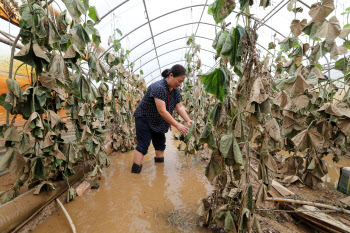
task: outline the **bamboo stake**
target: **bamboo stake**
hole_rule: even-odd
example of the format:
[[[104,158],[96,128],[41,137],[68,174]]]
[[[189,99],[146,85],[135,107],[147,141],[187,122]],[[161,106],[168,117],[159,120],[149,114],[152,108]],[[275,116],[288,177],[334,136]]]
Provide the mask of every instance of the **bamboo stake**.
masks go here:
[[[329,209],[334,210],[336,211],[345,213],[350,214],[350,211],[343,208],[339,208],[337,207],[324,204],[307,201],[296,200],[292,199],[278,198],[266,198],[266,201],[271,201],[282,202],[293,203],[303,205],[307,205],[312,206]]]
[[[59,205],[62,209],[71,227],[73,233],[76,233],[76,229],[72,220],[68,213],[61,202],[59,201],[61,200],[57,199],[55,200],[57,201]]]

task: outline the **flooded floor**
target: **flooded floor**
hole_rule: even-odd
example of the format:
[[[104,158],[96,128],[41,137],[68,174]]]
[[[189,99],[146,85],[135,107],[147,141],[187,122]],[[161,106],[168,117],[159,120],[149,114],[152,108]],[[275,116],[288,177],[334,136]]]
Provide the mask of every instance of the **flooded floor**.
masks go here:
[[[97,190],[88,189],[81,197],[76,197],[75,200],[64,205],[71,217],[78,232],[204,232],[208,232],[198,226],[198,220],[195,213],[199,206],[200,199],[209,195],[212,189],[204,173],[204,163],[200,162],[200,158],[192,155],[186,156],[177,151],[178,141],[174,141],[172,135],[167,133],[167,147],[165,151],[165,164],[155,164],[153,158],[155,154],[153,146],[150,146],[148,153],[145,157],[141,174],[131,174],[131,167],[133,160],[133,151],[110,157],[111,165],[105,172],[99,183],[101,187]],[[59,210],[36,228],[34,233],[71,232],[69,224],[62,210]]]

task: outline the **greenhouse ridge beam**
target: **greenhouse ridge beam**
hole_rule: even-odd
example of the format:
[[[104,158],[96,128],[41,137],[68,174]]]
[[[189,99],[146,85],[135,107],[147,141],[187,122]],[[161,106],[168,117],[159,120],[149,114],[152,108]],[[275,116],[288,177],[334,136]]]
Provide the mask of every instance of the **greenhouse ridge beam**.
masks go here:
[[[181,48],[177,48],[167,52],[160,55],[159,56],[159,57],[175,51],[182,49],[187,49],[191,47],[179,47]],[[157,57],[154,58],[148,61],[140,66],[134,71],[133,71],[132,75],[133,74],[142,67],[152,61],[156,59]],[[200,50],[206,51],[211,53],[216,54],[215,52],[209,50],[203,49]]]
[[[145,0],[143,0],[144,7],[146,14],[148,22],[149,28],[150,28],[150,32],[151,34],[154,47],[154,49],[157,59],[160,73],[161,75],[161,69],[160,65],[159,58],[157,51],[155,42],[153,33],[149,18],[149,17],[146,5]]]

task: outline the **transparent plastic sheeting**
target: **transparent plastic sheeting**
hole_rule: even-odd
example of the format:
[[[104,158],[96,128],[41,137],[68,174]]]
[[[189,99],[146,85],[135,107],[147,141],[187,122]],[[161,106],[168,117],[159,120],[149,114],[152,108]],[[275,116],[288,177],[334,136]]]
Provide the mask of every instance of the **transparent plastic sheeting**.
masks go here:
[[[201,45],[200,57],[203,65],[202,72],[206,72],[216,65],[214,50],[211,45],[219,28],[215,27],[215,22],[212,16],[207,14],[208,8],[205,4],[211,4],[215,0],[131,0],[127,1],[123,0],[114,1],[102,0],[90,0],[90,4],[95,6],[100,17],[103,16],[116,6],[123,4],[109,14],[97,25],[102,40],[101,47],[109,49],[108,40],[109,36],[113,36],[117,39],[121,39],[122,47],[130,51],[130,62],[134,62],[134,72],[139,74],[141,69],[148,84],[159,79],[161,71],[177,63],[185,65],[185,55],[189,50],[186,42],[188,37],[196,33],[196,43]],[[304,12],[295,14],[287,10],[288,0],[272,0],[272,4],[264,10],[256,0],[250,11],[255,18],[268,20],[264,23],[277,31],[275,31],[263,25],[259,29],[258,47],[262,56],[266,55],[269,42],[273,41],[276,33],[276,38],[281,39],[290,35],[290,24],[293,19],[305,19],[309,22],[312,18],[308,15],[309,9],[303,4],[297,1],[296,6],[304,8]],[[348,0],[335,0],[335,10],[328,18],[336,15],[342,26],[346,23],[346,18],[340,14],[350,5]],[[13,26],[9,27],[6,21],[0,20],[0,29],[16,36],[19,30]],[[237,25],[236,13],[232,12],[230,16],[225,19],[225,23],[231,23],[229,27]],[[7,45],[0,45],[0,48],[6,47],[2,56],[9,56],[9,49]],[[61,9],[65,9],[65,5],[60,1],[56,1],[52,4],[57,9],[57,2]],[[145,4],[150,22],[149,27],[145,9]],[[304,1],[309,6],[316,1]],[[305,37],[299,36],[303,43],[307,42]],[[121,36],[115,31],[116,27],[121,31]],[[323,58],[320,63],[325,64],[328,62]],[[152,38],[150,25],[154,36],[154,45]],[[338,40],[336,45],[341,46],[342,41]],[[240,10],[238,1],[235,11]],[[271,10],[272,12],[269,16],[265,17]],[[243,25],[243,21],[239,20],[239,24]],[[155,52],[154,47],[158,47]],[[178,27],[172,30],[168,29]],[[198,24],[199,20],[202,24]]]

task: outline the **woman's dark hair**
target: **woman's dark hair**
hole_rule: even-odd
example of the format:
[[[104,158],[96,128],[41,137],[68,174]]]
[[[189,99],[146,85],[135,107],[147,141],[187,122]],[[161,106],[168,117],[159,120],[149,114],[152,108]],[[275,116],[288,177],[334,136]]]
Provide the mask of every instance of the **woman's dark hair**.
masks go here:
[[[163,71],[161,75],[162,75],[163,78],[166,78],[172,73],[174,77],[183,76],[181,75],[186,75],[186,70],[182,65],[178,64],[177,64],[173,66],[172,67],[171,69],[167,69]]]

